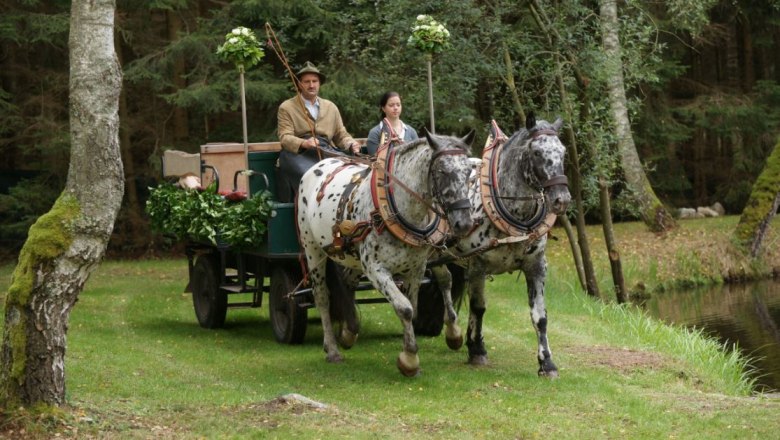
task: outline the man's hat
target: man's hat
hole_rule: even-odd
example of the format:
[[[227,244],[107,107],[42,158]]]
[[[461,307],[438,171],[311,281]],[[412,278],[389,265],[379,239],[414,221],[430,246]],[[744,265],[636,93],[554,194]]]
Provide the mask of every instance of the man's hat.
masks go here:
[[[317,69],[314,64],[309,61],[306,61],[303,68],[300,69],[295,75],[300,79],[301,76],[306,73],[313,73],[318,75],[320,79],[320,83],[323,84],[326,82],[326,76]]]

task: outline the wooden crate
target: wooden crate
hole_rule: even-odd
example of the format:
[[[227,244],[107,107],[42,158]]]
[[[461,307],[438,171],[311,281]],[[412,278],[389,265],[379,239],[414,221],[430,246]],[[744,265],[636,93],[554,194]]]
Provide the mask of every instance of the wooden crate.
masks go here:
[[[218,190],[225,190],[229,191],[233,189],[233,182],[236,171],[246,169],[247,165],[245,161],[244,145],[241,143],[209,143],[201,146],[201,160],[207,165],[215,167],[219,173],[220,183]],[[264,142],[262,143],[252,143],[248,144],[248,152],[277,152],[281,150],[280,142]],[[206,170],[203,174],[202,179],[202,185],[205,187],[212,183],[213,176],[210,170]],[[247,191],[248,185],[246,176],[238,176],[238,190]]]

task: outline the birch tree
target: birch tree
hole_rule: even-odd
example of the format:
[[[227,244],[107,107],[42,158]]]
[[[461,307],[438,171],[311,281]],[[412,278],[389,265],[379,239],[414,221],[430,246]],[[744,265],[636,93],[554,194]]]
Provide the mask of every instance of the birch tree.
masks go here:
[[[624,81],[621,58],[621,47],[618,31],[618,17],[616,0],[600,0],[600,13],[602,28],[602,41],[607,60],[605,67],[607,74],[608,97],[613,120],[618,150],[626,182],[631,191],[639,209],[639,213],[644,222],[651,230],[660,232],[676,227],[676,222],[668,211],[657,197],[647,177],[637,151],[631,130]]]
[[[70,76],[69,83],[71,156],[66,185],[51,210],[39,218],[31,228],[18,260],[6,298],[5,321],[0,359],[0,404],[7,408],[38,403],[61,405],[65,399],[65,365],[66,337],[70,313],[86,281],[103,256],[122,200],[124,182],[118,135],[119,128],[118,107],[122,75],[114,47],[114,24],[115,0],[73,0],[71,7],[69,42]]]

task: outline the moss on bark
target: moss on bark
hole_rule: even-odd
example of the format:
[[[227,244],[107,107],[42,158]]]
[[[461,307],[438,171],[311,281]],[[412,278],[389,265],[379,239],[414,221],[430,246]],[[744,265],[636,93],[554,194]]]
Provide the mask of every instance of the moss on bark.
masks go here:
[[[20,253],[17,265],[13,273],[6,300],[5,327],[3,336],[2,363],[2,400],[9,404],[17,393],[12,390],[22,386],[25,377],[26,361],[27,328],[29,324],[29,304],[31,296],[39,281],[36,276],[50,266],[54,260],[64,254],[73,241],[72,227],[80,211],[79,203],[74,197],[63,193],[55,203],[50,211],[40,217],[30,228],[27,239]]]
[[[746,247],[753,247],[755,239],[760,239],[763,229],[768,226],[768,222],[775,214],[777,199],[780,192],[780,141],[768,158],[764,169],[757,179],[753,186],[750,197],[741,215],[740,220],[734,231],[734,236],[738,242]]]

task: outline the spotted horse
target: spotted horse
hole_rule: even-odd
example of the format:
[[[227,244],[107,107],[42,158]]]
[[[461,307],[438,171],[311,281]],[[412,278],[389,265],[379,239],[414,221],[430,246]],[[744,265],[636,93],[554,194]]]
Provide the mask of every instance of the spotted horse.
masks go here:
[[[398,146],[389,143],[378,150],[376,160],[369,165],[348,159],[332,158],[321,161],[303,175],[297,197],[297,225],[316,305],[322,320],[326,358],[328,362],[339,362],[343,360],[337,344],[350,348],[357,337],[348,326],[342,327],[337,341],[331,317],[331,304],[340,302],[334,296],[347,289],[329,289],[326,279],[326,261],[330,259],[343,267],[342,278],[350,286],[356,285],[362,273],[389,302],[403,325],[403,350],[396,361],[399,369],[405,376],[414,376],[420,372],[418,350],[412,323],[419,287],[428,261],[434,249],[450,235],[461,237],[473,228],[466,182],[471,170],[468,155],[473,133],[463,138],[426,134],[425,138]]]
[[[571,199],[564,170],[565,147],[557,135],[563,123],[560,118],[551,124],[530,114],[526,120],[526,126],[507,139],[494,122],[482,158],[477,178],[472,180],[469,190],[474,218],[482,219],[469,234],[452,245],[438,260],[431,263],[432,269],[443,294],[445,305],[445,334],[449,348],[458,349],[462,344],[462,336],[457,325],[457,316],[450,294],[451,290],[457,302],[464,289],[452,289],[451,269],[462,277],[464,272],[469,294],[469,315],[467,335],[468,361],[475,366],[488,363],[482,329],[483,317],[486,310],[485,281],[488,275],[521,270],[525,275],[531,319],[537,338],[538,375],[553,378],[558,376],[558,370],[553,362],[547,335],[547,313],[545,305],[545,281],[547,270],[545,251],[548,232],[554,223],[557,215],[563,215]]]

